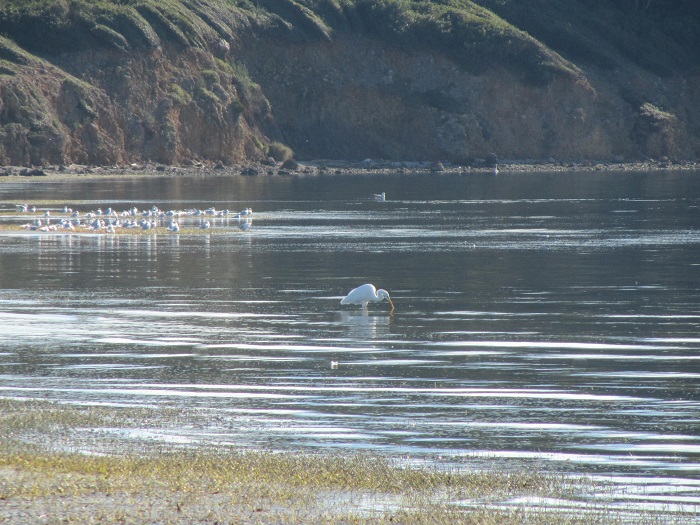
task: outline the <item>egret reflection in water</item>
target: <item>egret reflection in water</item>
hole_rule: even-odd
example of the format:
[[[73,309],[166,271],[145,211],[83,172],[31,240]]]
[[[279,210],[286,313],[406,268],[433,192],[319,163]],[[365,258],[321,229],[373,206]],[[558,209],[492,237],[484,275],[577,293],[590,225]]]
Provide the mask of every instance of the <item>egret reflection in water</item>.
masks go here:
[[[362,341],[388,337],[392,317],[388,313],[372,312],[364,309],[359,311],[349,311],[345,310],[338,312],[337,323],[344,328],[345,334],[347,338],[354,340]]]

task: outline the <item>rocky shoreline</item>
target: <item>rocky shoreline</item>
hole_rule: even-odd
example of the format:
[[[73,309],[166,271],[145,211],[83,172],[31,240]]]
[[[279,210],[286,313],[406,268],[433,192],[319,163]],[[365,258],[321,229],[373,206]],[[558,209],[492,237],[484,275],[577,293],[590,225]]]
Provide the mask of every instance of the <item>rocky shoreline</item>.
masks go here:
[[[19,178],[77,176],[174,176],[180,175],[225,176],[235,175],[250,176],[286,176],[375,174],[486,173],[570,172],[613,171],[627,171],[700,170],[700,161],[675,161],[663,158],[629,162],[582,161],[578,162],[558,162],[552,159],[545,161],[514,161],[492,162],[482,161],[471,164],[459,164],[424,161],[391,161],[367,159],[363,161],[345,161],[327,160],[256,163],[226,165],[209,162],[194,162],[188,165],[176,166],[146,162],[120,166],[59,165],[26,167],[18,166],[0,167],[0,182],[4,178]]]

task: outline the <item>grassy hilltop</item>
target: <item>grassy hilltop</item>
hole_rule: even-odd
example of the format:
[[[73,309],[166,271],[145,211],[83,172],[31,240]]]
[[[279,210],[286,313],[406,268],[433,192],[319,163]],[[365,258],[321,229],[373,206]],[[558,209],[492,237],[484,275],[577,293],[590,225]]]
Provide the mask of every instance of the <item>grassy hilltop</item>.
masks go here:
[[[7,164],[87,163],[110,164],[148,160],[175,164],[201,160],[227,164],[268,159],[284,160],[294,153],[300,158],[443,160],[466,162],[492,154],[511,159],[624,160],[652,157],[696,159],[700,150],[700,7],[693,0],[530,0],[439,0],[0,0],[0,162]]]

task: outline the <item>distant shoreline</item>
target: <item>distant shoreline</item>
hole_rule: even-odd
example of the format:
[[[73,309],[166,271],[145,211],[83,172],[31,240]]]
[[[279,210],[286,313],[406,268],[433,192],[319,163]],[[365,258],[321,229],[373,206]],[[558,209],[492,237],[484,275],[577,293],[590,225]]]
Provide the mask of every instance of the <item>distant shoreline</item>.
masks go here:
[[[573,172],[615,171],[623,172],[636,171],[685,171],[700,170],[700,161],[649,160],[630,162],[606,162],[584,161],[578,162],[536,161],[504,161],[494,165],[488,165],[482,162],[471,164],[459,164],[423,161],[393,161],[368,159],[363,161],[316,160],[295,162],[292,166],[253,163],[230,165],[202,162],[184,166],[173,166],[148,162],[114,166],[56,165],[37,167],[6,166],[0,168],[0,184],[4,181],[30,180],[47,177],[53,178],[95,176],[189,176],[193,175],[212,176],[287,176],[389,174],[401,173],[414,174],[456,173],[463,174],[494,173],[494,167],[500,173]]]

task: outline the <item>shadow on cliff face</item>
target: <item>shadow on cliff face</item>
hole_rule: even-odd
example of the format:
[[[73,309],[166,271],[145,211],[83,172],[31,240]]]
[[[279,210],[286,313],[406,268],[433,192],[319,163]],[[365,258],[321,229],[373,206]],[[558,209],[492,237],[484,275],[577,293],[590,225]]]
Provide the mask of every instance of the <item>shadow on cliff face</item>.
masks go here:
[[[682,122],[670,111],[650,111],[651,104],[641,104],[620,95],[616,84],[598,80],[605,75],[558,76],[545,85],[534,84],[517,72],[498,66],[479,74],[468,73],[449,59],[424,51],[405,52],[372,39],[349,35],[337,36],[334,42],[279,47],[272,41],[244,50],[242,57],[255,80],[264,88],[285,141],[303,158],[339,158],[359,160],[369,157],[397,160],[449,160],[455,162],[469,162],[496,153],[500,158],[578,160],[585,159],[626,160],[648,157],[693,157],[695,153]],[[643,96],[654,97],[659,92],[649,91]]]

